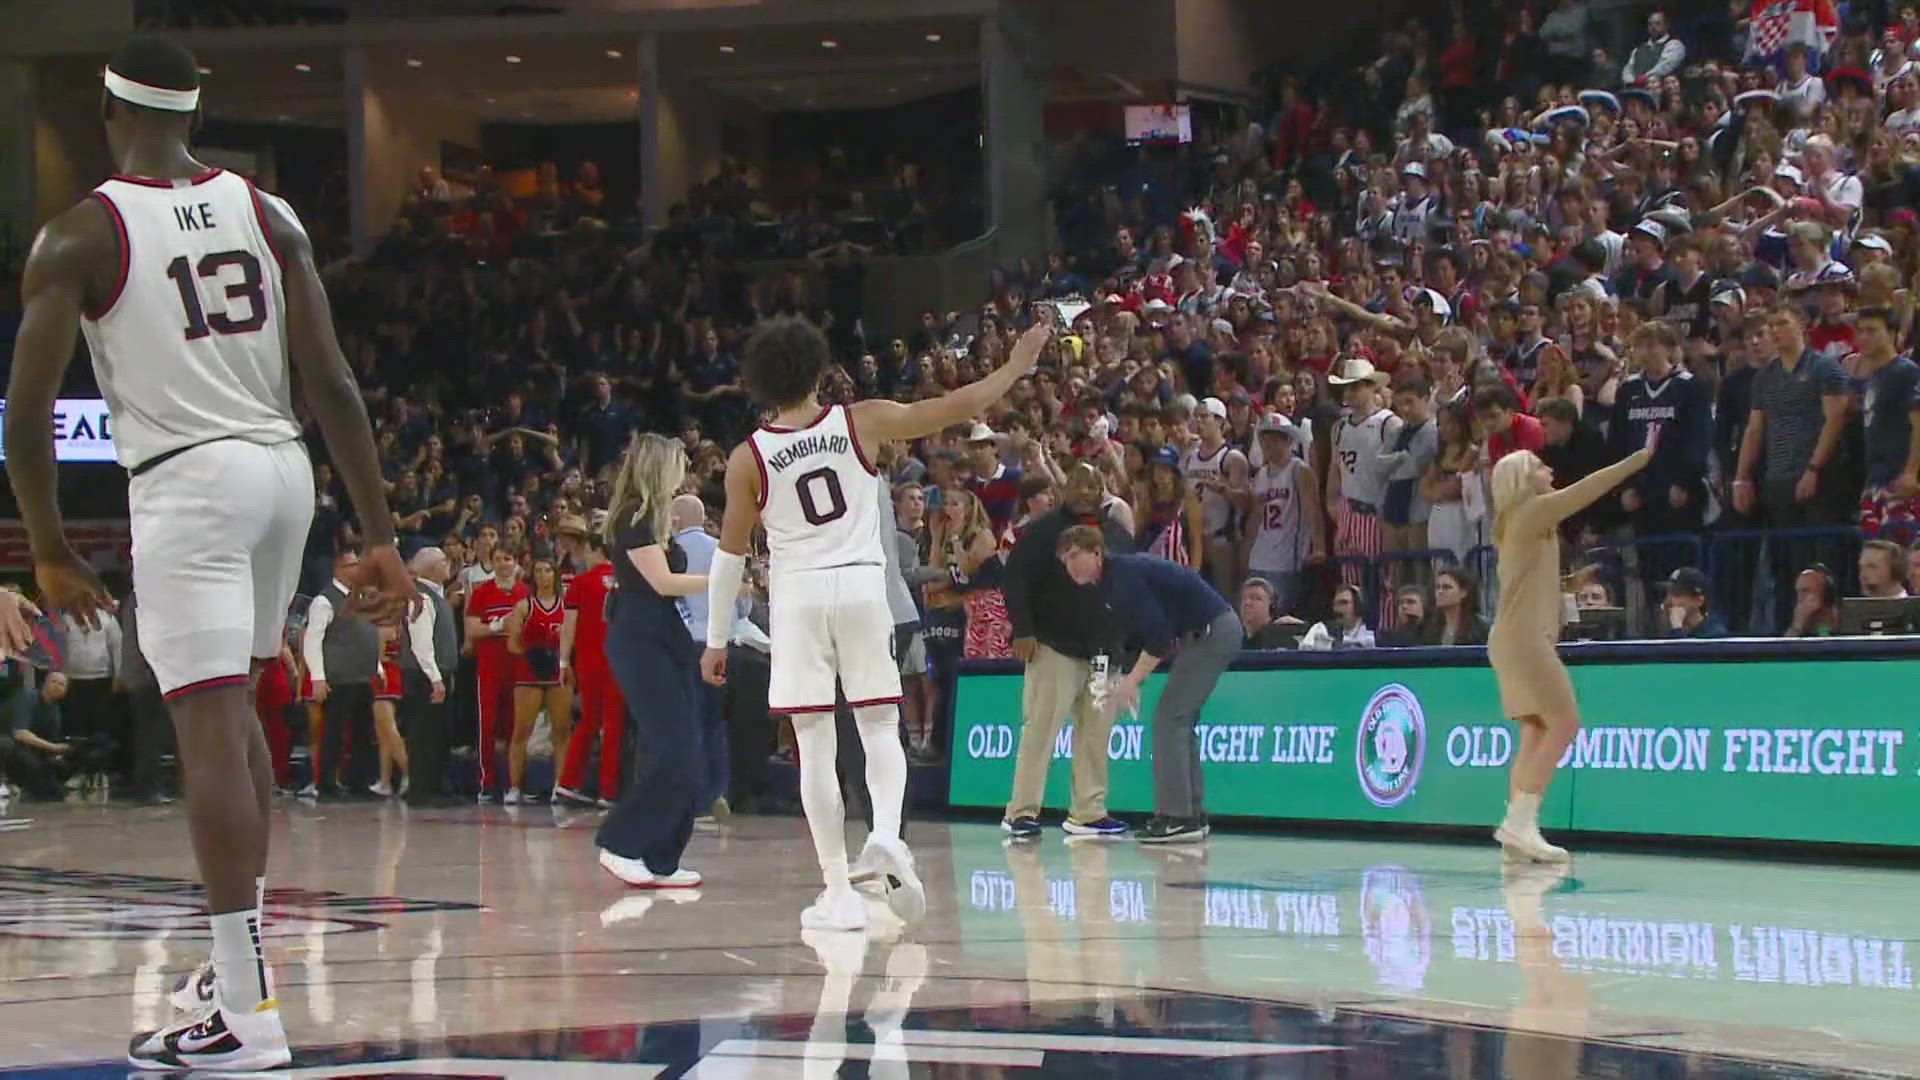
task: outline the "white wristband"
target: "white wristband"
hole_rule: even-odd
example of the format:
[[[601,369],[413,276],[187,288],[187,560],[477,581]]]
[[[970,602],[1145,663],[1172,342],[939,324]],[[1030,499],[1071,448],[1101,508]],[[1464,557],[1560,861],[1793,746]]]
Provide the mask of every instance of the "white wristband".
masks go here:
[[[736,600],[745,574],[746,560],[744,555],[717,549],[710,564],[708,582],[708,625],[706,629],[706,643],[709,648],[724,649],[730,642]]]

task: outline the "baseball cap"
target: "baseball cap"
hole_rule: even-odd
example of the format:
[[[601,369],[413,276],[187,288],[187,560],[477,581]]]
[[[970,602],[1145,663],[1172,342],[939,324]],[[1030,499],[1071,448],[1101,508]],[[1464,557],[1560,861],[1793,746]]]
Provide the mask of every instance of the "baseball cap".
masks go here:
[[[1736,283],[1723,281],[1715,284],[1710,297],[1710,304],[1715,305],[1725,304],[1744,305],[1746,298],[1744,290]]]
[[[1420,161],[1410,161],[1402,168],[1402,176],[1413,177],[1425,179],[1428,175],[1426,168]]]
[[[1201,410],[1217,418],[1225,419],[1228,415],[1225,403],[1217,397],[1210,396],[1203,399],[1198,403]]]
[[[1745,289],[1766,289],[1779,290],[1782,280],[1777,270],[1765,263],[1757,262],[1748,265],[1742,273],[1739,283]]]
[[[1180,469],[1180,460],[1177,451],[1170,447],[1163,446],[1154,450],[1147,458],[1147,467],[1162,466],[1178,470]]]
[[[1162,299],[1158,298],[1154,298],[1146,302],[1143,307],[1143,311],[1158,313],[1172,311],[1172,306]]]
[[[1893,250],[1889,241],[1882,235],[1871,233],[1856,236],[1852,242],[1854,246],[1889,253]]]
[[[1291,439],[1298,440],[1301,436],[1301,429],[1282,413],[1269,413],[1260,420],[1256,428],[1257,434],[1275,433],[1284,435]]]
[[[1682,567],[1673,571],[1662,585],[1667,592],[1690,596],[1707,597],[1710,587],[1710,582],[1707,576],[1702,570],[1691,567]]]
[[[1804,175],[1798,167],[1788,162],[1781,162],[1776,167],[1773,174],[1774,178],[1782,178],[1791,180],[1797,185],[1804,183]]]
[[[985,423],[976,421],[970,429],[967,442],[972,443],[991,442],[996,441],[997,437],[993,429]]]
[[[569,514],[564,516],[559,520],[556,530],[556,534],[562,536],[576,535],[584,537],[589,533],[587,520],[578,515]]]

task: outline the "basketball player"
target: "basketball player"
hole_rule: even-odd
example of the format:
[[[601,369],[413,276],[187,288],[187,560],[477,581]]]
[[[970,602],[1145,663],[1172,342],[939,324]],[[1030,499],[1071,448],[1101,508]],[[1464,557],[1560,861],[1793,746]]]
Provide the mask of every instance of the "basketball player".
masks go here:
[[[1227,441],[1228,409],[1218,397],[1203,398],[1194,418],[1198,439],[1182,460],[1182,471],[1200,499],[1204,532],[1203,564],[1209,579],[1224,596],[1237,586],[1241,559],[1235,535],[1235,519],[1249,507],[1250,499],[1248,484],[1249,467],[1246,456]]]
[[[710,684],[723,684],[734,609],[753,529],[765,526],[770,554],[771,652],[770,713],[791,715],[800,752],[802,800],[827,887],[801,918],[806,930],[858,930],[867,924],[866,907],[850,883],[841,795],[836,779],[836,679],[853,711],[867,762],[867,779],[874,818],[867,857],[891,879],[890,905],[909,923],[924,915],[926,897],[900,835],[907,765],[898,735],[900,675],[892,654],[893,620],[886,600],[884,537],[870,450],[885,441],[925,437],[973,417],[1004,396],[1034,365],[1051,332],[1043,322],[1023,334],[1006,364],[983,379],[945,395],[908,404],[879,400],[821,407],[814,394],[833,362],[824,336],[804,320],[777,317],[751,338],[740,366],[748,393],[776,415],[731,453],[726,474],[726,510],[709,578],[709,621],[701,673]]]
[[[1304,437],[1302,430],[1280,412],[1264,416],[1256,429],[1264,463],[1250,482],[1254,509],[1250,519],[1249,574],[1267,580],[1273,596],[1272,609],[1279,614],[1290,613],[1299,595],[1300,572],[1306,561],[1319,561],[1326,557],[1321,503],[1313,496],[1319,486],[1312,468],[1292,450]]]
[[[399,619],[417,595],[400,558],[363,401],[338,344],[308,238],[289,207],[239,176],[203,165],[188,152],[200,97],[198,66],[189,51],[164,39],[142,38],[119,49],[104,72],[103,121],[120,173],[41,230],[24,271],[24,315],[15,345],[5,437],[8,468],[46,602],[91,624],[112,607],[96,574],[64,536],[56,496],[51,411],[79,329],[84,328],[97,380],[108,403],[121,465],[128,467],[135,587],[141,598],[138,643],[171,707],[185,779],[188,824],[211,915],[213,979],[202,1011],[132,1041],[130,1062],[141,1069],[249,1071],[286,1065],[291,1057],[261,948],[261,904],[268,850],[272,777],[269,751],[251,705],[250,666],[277,657],[315,499],[312,473],[292,406],[291,368],[350,494],[367,542],[358,606],[380,623]]]
[[[1554,491],[1552,470],[1530,451],[1514,451],[1494,465],[1491,480],[1495,516],[1493,539],[1498,555],[1499,604],[1488,640],[1488,660],[1496,678],[1504,715],[1518,725],[1521,745],[1512,758],[1509,803],[1495,835],[1509,860],[1546,863],[1567,862],[1568,852],[1544,840],[1537,823],[1543,795],[1579,727],[1579,714],[1569,676],[1556,651],[1563,619],[1559,540],[1559,523],[1582,511],[1651,462],[1660,427],[1653,424],[1647,433],[1647,445],[1621,461]]]

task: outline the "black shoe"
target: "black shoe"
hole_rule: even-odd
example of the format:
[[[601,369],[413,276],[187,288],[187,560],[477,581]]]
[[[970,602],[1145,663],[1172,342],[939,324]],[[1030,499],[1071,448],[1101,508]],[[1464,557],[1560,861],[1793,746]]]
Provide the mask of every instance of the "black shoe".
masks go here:
[[[1188,818],[1155,816],[1135,834],[1142,844],[1195,843],[1206,839],[1210,832],[1210,827],[1205,817],[1192,817]]]
[[[1023,816],[1009,820],[1003,820],[1001,824],[1002,829],[1016,840],[1032,839],[1041,836],[1043,829],[1041,823],[1037,817],[1031,816]]]

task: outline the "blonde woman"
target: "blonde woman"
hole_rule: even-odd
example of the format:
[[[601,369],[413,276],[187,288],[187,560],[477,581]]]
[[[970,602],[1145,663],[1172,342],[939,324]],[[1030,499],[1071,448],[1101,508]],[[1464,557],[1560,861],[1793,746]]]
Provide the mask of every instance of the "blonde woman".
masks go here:
[[[1562,521],[1588,507],[1649,463],[1659,427],[1654,424],[1644,448],[1562,490],[1554,491],[1552,470],[1530,451],[1511,452],[1493,466],[1491,484],[1495,515],[1493,539],[1498,555],[1499,602],[1488,642],[1488,658],[1498,684],[1504,714],[1519,726],[1519,748],[1513,758],[1507,812],[1495,835],[1510,860],[1564,863],[1569,853],[1542,838],[1538,823],[1541,801],[1559,761],[1579,729],[1579,715],[1570,678],[1556,651],[1563,613],[1558,528]]]
[[[697,652],[674,601],[707,590],[707,575],[686,573],[686,555],[673,541],[671,502],[685,479],[688,462],[680,441],[656,434],[640,434],[633,439],[614,476],[604,531],[617,582],[605,639],[606,658],[628,709],[637,740],[633,755],[639,767],[597,834],[600,866],[627,884],[644,888],[697,888],[702,876],[679,863],[692,831],[704,767],[698,756],[699,728],[691,681],[697,677]]]
[[[968,659],[1011,656],[1011,623],[999,585],[1000,547],[980,499],[965,488],[955,487],[942,492],[942,506],[933,522],[933,553],[938,565],[945,567],[967,613],[962,655]]]

